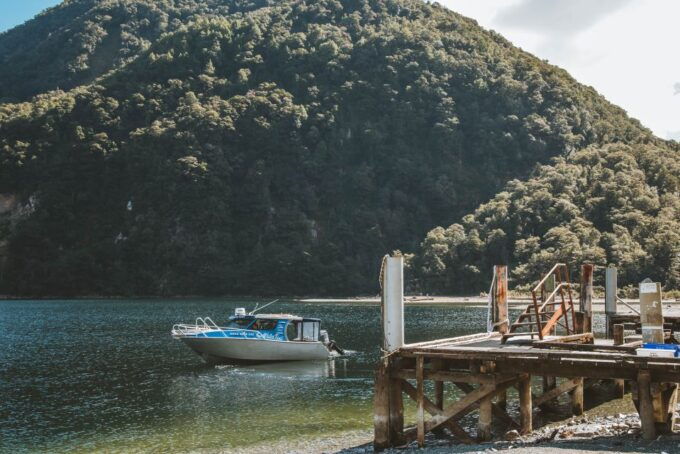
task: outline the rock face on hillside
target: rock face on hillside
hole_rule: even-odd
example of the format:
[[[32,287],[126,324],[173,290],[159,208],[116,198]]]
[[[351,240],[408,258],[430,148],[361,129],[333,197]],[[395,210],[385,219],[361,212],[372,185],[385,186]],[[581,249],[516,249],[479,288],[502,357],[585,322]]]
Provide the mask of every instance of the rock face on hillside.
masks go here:
[[[494,196],[510,179],[527,179],[536,165],[557,157],[568,162],[577,150],[614,142],[667,147],[633,119],[564,72],[521,51],[496,34],[440,6],[410,0],[156,1],[67,1],[25,25],[0,36],[0,61],[16,65],[14,73],[0,72],[0,97],[24,102],[0,104],[0,193],[15,193],[22,203],[32,199],[33,212],[15,222],[1,221],[0,232],[8,243],[0,290],[9,293],[47,295],[100,294],[342,294],[375,291],[379,256],[394,249],[415,251],[427,231],[438,225],[450,225]]]

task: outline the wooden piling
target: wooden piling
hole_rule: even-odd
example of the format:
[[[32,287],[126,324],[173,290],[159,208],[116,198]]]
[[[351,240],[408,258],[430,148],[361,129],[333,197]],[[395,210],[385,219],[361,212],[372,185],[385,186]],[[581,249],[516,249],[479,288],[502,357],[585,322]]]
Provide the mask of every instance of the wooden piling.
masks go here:
[[[490,441],[492,438],[492,426],[493,414],[492,407],[493,403],[492,401],[493,395],[490,395],[481,399],[479,406],[479,414],[477,436],[478,441]]]
[[[584,410],[584,402],[583,398],[584,384],[583,378],[578,378],[577,384],[571,393],[572,409],[572,413],[577,416],[582,415]]]
[[[493,330],[500,332],[501,334],[505,334],[509,332],[508,303],[508,282],[507,284],[508,275],[507,266],[497,264],[494,268],[494,283],[491,296],[492,300],[492,316]]]
[[[507,410],[507,391],[501,391],[503,392],[499,392],[496,399],[496,403],[497,407],[503,410]]]
[[[424,447],[425,437],[425,420],[424,397],[424,357],[421,355],[416,358],[416,385],[417,407],[417,439],[419,447]]]
[[[402,384],[403,383],[401,379],[391,377],[393,371],[397,371],[400,366],[400,359],[394,357],[390,362],[389,395],[389,437],[391,445],[402,445],[404,441],[403,431],[404,423]]]
[[[390,431],[389,423],[390,419],[389,394],[389,376],[386,361],[382,360],[376,370],[375,377],[374,404],[374,451],[381,451],[391,446],[389,433]]]
[[[583,312],[584,316],[583,325],[583,332],[592,332],[592,310],[593,288],[593,280],[594,264],[583,264],[581,267],[580,296],[580,312]]]
[[[637,388],[639,411],[641,421],[643,438],[646,440],[654,440],[656,437],[656,430],[654,418],[654,411],[651,393],[651,376],[649,370],[639,370],[637,377]]]
[[[586,332],[585,330],[584,332],[585,324],[585,314],[582,312],[578,311],[573,314],[574,318],[573,322],[574,324],[574,328],[575,332],[580,334]]]
[[[553,376],[542,376],[542,389],[544,395],[552,390],[556,388],[556,378]],[[554,400],[548,400],[540,405],[541,410],[549,410],[552,406],[554,404]]]
[[[624,324],[614,324],[612,327],[614,345],[620,345],[624,343]],[[625,395],[625,381],[622,379],[614,379],[615,395],[620,398]]]
[[[434,380],[434,403],[436,407],[440,410],[444,410],[444,382],[441,380]],[[445,369],[444,365],[444,361],[440,359],[433,359],[431,362],[431,367],[433,371],[440,371]],[[437,437],[441,437],[445,436],[444,428],[438,428],[433,431]]]
[[[518,389],[520,408],[520,434],[528,434],[533,430],[532,421],[532,409],[531,376],[528,375],[521,378],[518,382]]]

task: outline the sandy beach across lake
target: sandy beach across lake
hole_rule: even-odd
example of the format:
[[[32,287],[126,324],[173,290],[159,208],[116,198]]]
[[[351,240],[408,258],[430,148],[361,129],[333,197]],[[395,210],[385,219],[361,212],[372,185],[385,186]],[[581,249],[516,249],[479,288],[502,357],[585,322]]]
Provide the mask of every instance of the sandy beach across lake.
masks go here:
[[[445,305],[473,307],[487,307],[488,301],[487,296],[405,296],[404,301],[406,305]],[[358,296],[360,297],[338,298],[307,298],[297,299],[296,301],[301,303],[322,304],[380,305],[380,296]],[[522,308],[531,303],[531,297],[527,296],[525,297],[510,297],[508,303],[511,308]],[[593,311],[596,313],[604,313],[604,298],[595,298],[593,301]],[[673,299],[663,300],[664,307],[680,307],[680,301]],[[639,301],[636,299],[624,299],[622,300],[636,310],[639,310]],[[619,302],[618,309],[619,313],[631,312],[631,310]],[[577,304],[578,295],[576,293],[573,297],[576,304]]]

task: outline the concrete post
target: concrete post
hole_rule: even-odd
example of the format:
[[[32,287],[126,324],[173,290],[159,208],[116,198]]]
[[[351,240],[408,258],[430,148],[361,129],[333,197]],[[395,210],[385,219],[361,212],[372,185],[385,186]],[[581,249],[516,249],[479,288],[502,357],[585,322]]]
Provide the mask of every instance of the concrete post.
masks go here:
[[[608,339],[612,334],[612,324],[611,317],[617,313],[617,267],[610,265],[606,268],[605,275],[605,301],[606,327],[606,331]]]
[[[651,343],[664,344],[664,339],[661,286],[661,283],[655,283],[647,279],[640,284],[640,317],[642,328],[643,343]]]

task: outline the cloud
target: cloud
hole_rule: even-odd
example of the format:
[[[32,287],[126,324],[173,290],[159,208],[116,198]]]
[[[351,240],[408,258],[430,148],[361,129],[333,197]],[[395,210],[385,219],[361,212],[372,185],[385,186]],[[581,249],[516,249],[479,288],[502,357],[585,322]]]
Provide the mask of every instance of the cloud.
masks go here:
[[[544,0],[524,0],[519,3],[508,7],[500,11],[494,21],[500,25],[553,35],[558,34],[564,36],[574,35],[591,27],[604,18],[627,5],[631,0]]]
[[[674,86],[674,91],[675,89],[674,95],[676,95],[680,94],[680,82],[676,82]]]
[[[570,53],[570,45],[573,38],[580,33],[589,29],[608,16],[628,5],[632,0],[521,0],[520,2],[509,6],[499,11],[493,21],[499,27],[510,28],[538,34],[542,36],[544,40],[541,47],[544,55],[558,55],[563,52]]]

